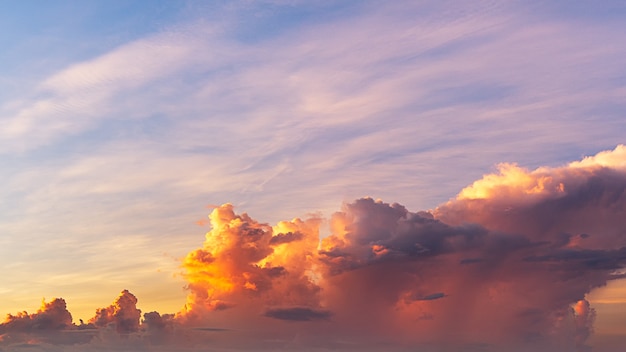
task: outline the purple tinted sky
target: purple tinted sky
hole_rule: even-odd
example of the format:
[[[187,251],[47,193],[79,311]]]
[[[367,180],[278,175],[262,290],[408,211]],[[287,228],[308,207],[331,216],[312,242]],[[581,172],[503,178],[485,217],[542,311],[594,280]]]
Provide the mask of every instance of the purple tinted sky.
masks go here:
[[[278,1],[90,1],[4,3],[0,12],[0,86],[0,265],[4,273],[0,312],[33,311],[42,297],[67,297],[70,310],[85,318],[97,307],[105,305],[124,287],[143,299],[145,309],[175,310],[184,298],[177,260],[199,244],[206,229],[194,224],[208,213],[207,205],[228,202],[258,218],[271,223],[312,212],[331,213],[343,203],[365,195],[403,204],[413,210],[434,208],[501,162],[515,162],[530,168],[561,165],[624,142],[626,99],[626,5],[621,1],[590,2],[460,1],[326,1],[320,2]]]

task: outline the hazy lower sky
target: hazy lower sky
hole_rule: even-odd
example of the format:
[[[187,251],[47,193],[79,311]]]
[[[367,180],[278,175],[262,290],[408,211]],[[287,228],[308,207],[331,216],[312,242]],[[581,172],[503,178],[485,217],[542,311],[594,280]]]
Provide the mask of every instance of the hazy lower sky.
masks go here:
[[[375,256],[388,253],[392,245],[348,225],[368,197],[383,200],[362,213],[371,215],[398,202],[411,214],[431,210],[437,221],[458,233],[466,221],[479,224],[491,237],[494,230],[523,236],[530,241],[542,241],[537,233],[506,226],[486,215],[459,215],[467,202],[459,192],[486,174],[512,176],[514,181],[500,181],[507,187],[537,187],[554,182],[579,190],[579,179],[605,179],[605,173],[582,176],[570,162],[613,149],[611,163],[595,163],[622,176],[606,176],[606,185],[625,184],[622,143],[626,134],[626,4],[622,1],[272,1],[53,1],[0,1],[0,265],[3,273],[0,288],[0,313],[36,312],[44,299],[64,298],[75,322],[88,320],[126,289],[136,296],[142,312],[176,313],[200,295],[193,287],[193,267],[184,258],[202,247],[218,260],[221,252],[204,241],[212,227],[207,215],[224,203],[231,203],[236,214],[249,213],[251,223],[275,225],[282,220],[316,218],[317,225],[297,230],[274,229],[273,247],[309,236],[334,237],[319,260],[331,266],[318,274],[334,275],[337,254],[368,242]],[[626,283],[607,276],[605,283],[584,281],[590,287],[609,284],[584,298],[564,295],[545,302],[571,305],[579,317],[586,301],[596,310],[595,335],[573,346],[596,346],[594,351],[612,352],[626,340]],[[613,260],[603,270],[624,268],[626,222],[615,220],[609,241],[581,247]],[[292,314],[348,322],[330,308],[339,301],[321,300],[297,303],[298,310],[266,310],[266,317],[288,320]],[[441,290],[418,292],[396,287],[410,301],[443,304],[453,288],[443,284]],[[555,236],[584,234],[566,220],[545,225],[545,242]],[[623,188],[605,186],[617,205],[584,204],[615,212],[626,204]],[[525,260],[566,262],[559,254],[527,252]],[[521,202],[530,209],[551,209],[560,220],[562,205],[536,206]],[[523,169],[507,174],[499,163],[516,163]],[[331,217],[340,210],[348,237]],[[468,347],[468,351],[489,351],[489,342]],[[501,264],[512,276],[529,270]],[[268,263],[272,249],[249,263]],[[305,272],[313,284],[323,286],[308,268]],[[502,195],[517,205],[517,191]],[[439,310],[414,317],[429,321]],[[9,348],[22,340],[0,339]],[[542,167],[550,181],[532,170]],[[473,264],[474,257],[455,258]],[[545,276],[544,285],[558,278]],[[535,220],[519,217],[519,224]]]

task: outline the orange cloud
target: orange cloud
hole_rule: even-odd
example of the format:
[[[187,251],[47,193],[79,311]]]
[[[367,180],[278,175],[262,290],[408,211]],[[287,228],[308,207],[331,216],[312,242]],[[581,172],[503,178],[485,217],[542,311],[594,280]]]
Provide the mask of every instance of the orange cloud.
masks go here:
[[[248,346],[241,341],[274,341],[267,349],[316,347],[341,349],[341,341],[354,341],[354,346],[384,346],[388,349],[430,346],[453,351],[485,346],[485,350],[586,351],[596,312],[585,297],[591,290],[623,277],[626,264],[626,186],[625,147],[619,146],[613,151],[605,152],[562,167],[527,170],[511,164],[502,164],[497,173],[485,176],[431,212],[411,212],[402,205],[365,198],[346,204],[330,218],[330,236],[320,239],[320,218],[284,220],[273,226],[235,212],[231,203],[214,208],[209,216],[211,227],[201,247],[188,253],[182,264],[189,294],[184,308],[175,315],[147,312],[141,321],[136,297],[125,289],[111,306],[99,309],[87,325],[74,326],[61,298],[45,304],[37,313],[10,315],[0,327],[1,345],[20,332],[30,336],[36,330],[78,330],[92,327],[101,331],[114,331],[122,336],[132,336],[148,344],[172,344],[226,331],[234,332],[230,341],[226,334],[209,337],[227,347]]]
[[[526,348],[583,350],[595,315],[583,298],[591,290],[621,276],[616,272],[626,264],[625,209],[626,172],[623,167],[624,148],[620,145],[616,150],[558,168],[541,168],[530,171],[511,164],[500,164],[498,173],[487,175],[461,191],[458,197],[430,212],[411,212],[401,205],[364,198],[346,205],[330,219],[331,235],[319,241],[319,219],[284,221],[273,227],[256,221],[245,214],[237,215],[229,204],[216,208],[209,217],[212,227],[202,248],[188,254],[184,265],[190,289],[188,304],[178,317],[183,323],[188,316],[207,317],[221,310],[234,309],[231,315],[258,325],[274,326],[268,319],[298,322],[326,322],[305,328],[307,333],[389,339],[409,344],[446,343],[453,349],[466,344],[486,343],[508,348],[522,345]]]
[[[105,327],[111,325],[120,333],[130,333],[139,331],[139,326],[141,314],[140,310],[136,308],[137,298],[127,290],[123,290],[119,297],[115,300],[113,304],[105,308],[98,308],[94,317],[89,320],[89,324],[93,324],[96,328]]]
[[[73,327],[72,318],[71,313],[67,310],[65,300],[61,298],[57,298],[49,302],[43,302],[41,307],[35,314],[29,314],[26,312],[22,312],[15,315],[8,314],[4,322],[0,326],[0,334],[7,332],[18,331],[20,332],[29,331],[60,330]]]
[[[312,279],[315,263],[314,258],[319,240],[319,220],[313,219],[304,221],[299,219],[281,222],[274,228],[266,224],[255,221],[246,214],[236,215],[231,204],[226,204],[214,209],[209,216],[213,229],[207,233],[203,247],[189,253],[183,263],[190,293],[185,308],[177,315],[180,321],[200,321],[208,312],[228,309],[255,301],[258,309],[274,308],[283,306],[313,308],[319,305],[317,295],[319,288]]]

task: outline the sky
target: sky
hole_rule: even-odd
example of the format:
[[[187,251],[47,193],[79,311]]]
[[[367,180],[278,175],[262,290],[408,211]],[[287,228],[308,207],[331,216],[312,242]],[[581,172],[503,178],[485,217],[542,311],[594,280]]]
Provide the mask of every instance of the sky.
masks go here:
[[[213,350],[283,350],[540,351],[544,350],[614,352],[626,343],[626,222],[623,215],[626,208],[626,60],[626,4],[622,1],[392,1],[97,1],[0,1],[0,269],[0,314],[10,314],[0,326],[0,351]]]

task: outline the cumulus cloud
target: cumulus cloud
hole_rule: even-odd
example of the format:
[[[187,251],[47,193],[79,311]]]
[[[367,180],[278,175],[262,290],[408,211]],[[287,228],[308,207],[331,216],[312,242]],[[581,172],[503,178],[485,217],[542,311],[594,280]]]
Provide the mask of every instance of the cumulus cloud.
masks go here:
[[[623,161],[623,145],[615,149],[562,167],[527,170],[513,164],[501,164],[496,174],[489,174],[461,191],[457,197],[430,212],[412,212],[399,204],[364,198],[347,204],[330,218],[331,235],[319,240],[319,228],[297,219],[280,225],[286,230],[276,229],[250,218],[247,214],[236,215],[231,204],[216,208],[210,218],[213,227],[202,248],[190,253],[185,263],[191,293],[186,309],[178,316],[210,316],[212,311],[240,306],[251,300],[266,310],[250,310],[249,314],[289,321],[328,320],[334,329],[328,335],[364,333],[370,336],[417,343],[452,341],[460,346],[471,344],[543,349],[558,348],[585,350],[595,314],[584,297],[592,290],[620,277],[620,271],[626,264],[626,241],[624,220],[626,177]]]
[[[137,298],[127,290],[123,290],[119,297],[115,300],[113,304],[105,308],[98,308],[95,316],[89,320],[89,323],[97,327],[105,327],[111,325],[120,333],[127,333],[136,332],[139,330],[139,326],[141,314],[140,310],[136,308]]]
[[[626,188],[625,148],[621,144],[611,151],[606,151],[562,167],[527,170],[512,164],[502,164],[496,173],[485,176],[460,192],[456,198],[434,210],[435,218],[453,226],[479,224],[500,237],[506,234],[513,234],[527,243],[526,247],[519,248],[505,258],[498,258],[498,248],[482,248],[471,252],[474,266],[485,269],[497,263],[497,272],[508,274],[516,280],[507,284],[511,289],[510,302],[526,302],[535,313],[522,315],[528,323],[537,326],[545,325],[545,331],[553,331],[564,319],[569,305],[575,305],[576,312],[574,338],[579,349],[583,350],[594,315],[584,297],[591,289],[605,285],[608,280],[619,278],[619,270],[626,264],[626,226],[623,215],[626,204]],[[529,329],[536,337],[540,330]]]
[[[38,351],[38,346],[48,346],[48,350],[56,349],[55,345],[63,345],[77,343],[86,343],[92,338],[89,332],[81,331],[72,321],[72,315],[67,309],[65,300],[61,298],[57,298],[49,302],[43,301],[41,306],[36,313],[30,314],[25,311],[13,315],[9,313],[0,325],[0,351],[7,347],[9,351],[18,350],[27,350],[31,347]]]
[[[391,343],[386,349],[416,346],[442,346],[443,350],[586,351],[596,314],[585,296],[592,290],[622,277],[626,262],[626,173],[624,146],[561,167],[527,170],[512,164],[501,164],[497,173],[489,174],[461,191],[457,197],[429,212],[413,212],[400,205],[364,197],[346,205],[329,219],[330,235],[320,238],[321,218],[285,220],[274,226],[255,220],[246,213],[238,214],[230,203],[214,208],[209,217],[212,226],[201,247],[190,252],[182,263],[189,293],[185,306],[176,314],[146,313],[141,321],[136,297],[125,289],[112,305],[98,310],[87,326],[125,336],[139,346],[174,345],[190,339],[211,339],[221,346],[235,346],[235,340],[273,341],[268,349],[311,346],[314,340],[328,341],[324,348],[350,349],[333,345],[350,338],[358,344]],[[0,328],[3,337],[12,332],[31,333],[35,330],[76,329],[62,299],[46,303],[36,314],[9,315]],[[98,337],[91,344],[109,339]],[[222,334],[204,337],[197,334]]]
[[[310,219],[305,221],[298,219],[288,222],[281,222],[274,228],[266,224],[257,222],[246,214],[236,215],[232,205],[226,204],[213,210],[209,217],[213,228],[206,236],[206,240],[203,247],[191,252],[184,261],[190,294],[184,309],[179,315],[179,320],[200,320],[208,312],[233,308],[245,302],[257,302],[263,306],[282,306],[287,305],[314,309],[319,306],[318,295],[319,287],[310,279],[311,271],[319,239],[318,231],[319,219]]]
[[[8,314],[4,322],[0,326],[0,334],[11,332],[24,332],[35,331],[60,330],[73,327],[72,318],[71,313],[67,310],[65,300],[61,298],[57,298],[49,302],[43,302],[41,307],[35,314],[29,314],[26,312],[22,312],[15,315]]]

